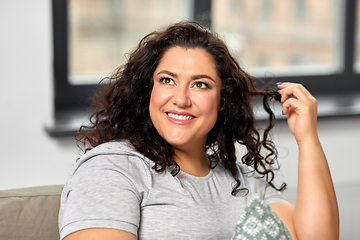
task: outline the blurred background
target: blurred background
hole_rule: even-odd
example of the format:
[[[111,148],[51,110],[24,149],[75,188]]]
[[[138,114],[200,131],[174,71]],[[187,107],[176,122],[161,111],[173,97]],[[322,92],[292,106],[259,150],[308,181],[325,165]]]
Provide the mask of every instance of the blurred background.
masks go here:
[[[359,172],[360,166],[360,33],[360,3],[355,0],[224,0],[202,1],[182,0],[31,0],[0,0],[0,7],[0,130],[0,190],[33,186],[64,184],[76,160],[82,154],[74,139],[74,133],[81,123],[85,123],[89,112],[88,100],[96,84],[123,62],[129,52],[145,34],[173,22],[185,19],[195,19],[217,31],[227,44],[242,66],[255,77],[262,79],[290,80],[303,83],[319,98],[319,113],[318,130],[330,167],[338,198],[341,221],[341,239],[358,239],[360,235],[360,176]],[[296,196],[297,172],[297,146],[284,120],[280,116],[273,133],[273,138],[278,148],[281,166],[279,181],[287,181],[288,189],[284,194],[293,202]]]

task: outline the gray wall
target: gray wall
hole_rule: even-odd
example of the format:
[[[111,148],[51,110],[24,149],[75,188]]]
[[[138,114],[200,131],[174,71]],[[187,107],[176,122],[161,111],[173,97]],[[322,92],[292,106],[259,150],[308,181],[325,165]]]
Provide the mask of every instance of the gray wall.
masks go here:
[[[0,189],[16,188],[41,185],[64,184],[73,165],[80,152],[71,138],[59,139],[50,138],[44,130],[45,124],[51,120],[53,108],[52,73],[51,0],[0,0],[0,11],[0,106]],[[318,126],[320,137],[329,162],[339,201],[341,217],[341,239],[356,239],[360,234],[359,206],[360,198],[360,155],[360,117],[349,118],[320,120]],[[285,193],[292,202],[296,194],[297,172],[297,146],[285,123],[279,123],[273,133],[274,139],[279,149],[281,160],[282,172],[280,177],[288,183],[290,189]]]

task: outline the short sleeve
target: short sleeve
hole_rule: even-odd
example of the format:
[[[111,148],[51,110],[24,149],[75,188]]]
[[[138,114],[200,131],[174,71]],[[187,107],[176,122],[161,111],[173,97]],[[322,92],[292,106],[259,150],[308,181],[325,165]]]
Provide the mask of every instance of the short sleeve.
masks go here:
[[[249,190],[250,197],[256,194],[262,198],[267,205],[273,204],[271,203],[286,201],[286,200],[282,194],[271,186],[270,184],[266,182],[265,177],[263,177],[255,172],[249,167],[243,164],[239,164],[238,166],[241,174],[240,179],[241,177],[240,181],[244,182],[243,186]]]
[[[73,232],[84,229],[93,228],[112,228],[127,231],[136,235],[138,231],[140,219],[140,204],[146,188],[146,180],[133,176],[147,176],[140,171],[144,171],[139,157],[133,157],[125,155],[100,155],[91,158],[83,162],[76,170],[64,188],[61,199],[61,206],[59,218],[60,239]]]
[[[269,205],[276,202],[283,202],[287,201],[280,191],[278,191],[271,186],[267,183],[266,184],[265,180],[264,180],[266,188],[265,189],[264,201]]]

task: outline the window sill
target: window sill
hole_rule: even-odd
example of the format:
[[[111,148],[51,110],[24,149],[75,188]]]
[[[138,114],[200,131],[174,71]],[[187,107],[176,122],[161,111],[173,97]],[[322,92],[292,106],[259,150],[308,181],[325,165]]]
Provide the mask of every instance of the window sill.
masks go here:
[[[54,118],[44,127],[46,131],[50,137],[75,137],[75,136],[81,125],[88,123],[89,121],[90,112],[83,109],[71,109],[67,110],[56,111]]]
[[[360,116],[360,93],[354,93],[352,94],[342,94],[329,96],[323,95],[316,96],[318,103],[318,119],[329,118]],[[82,124],[88,123],[89,119],[89,112],[83,109],[74,109],[68,110],[59,111],[55,114],[55,118],[45,128],[50,137],[74,137]],[[264,121],[267,119],[267,115],[261,108],[261,103],[257,103],[254,107],[255,116],[257,120]],[[281,121],[286,119],[286,116],[282,116],[282,110],[279,104],[273,103],[271,107],[275,114],[276,119]]]
[[[318,119],[327,118],[345,117],[354,116],[360,116],[360,93],[354,93],[350,94],[326,95],[319,95],[315,96],[318,101]],[[261,103],[256,103],[254,110],[256,119],[261,120],[266,120],[268,115],[262,108]],[[281,106],[277,103],[269,103],[274,113],[277,120],[286,119],[286,116],[282,115],[282,110]]]

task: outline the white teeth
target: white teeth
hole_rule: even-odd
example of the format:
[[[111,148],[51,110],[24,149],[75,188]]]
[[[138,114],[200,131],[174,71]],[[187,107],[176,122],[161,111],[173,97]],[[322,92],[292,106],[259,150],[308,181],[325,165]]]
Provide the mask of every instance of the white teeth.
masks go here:
[[[167,113],[168,116],[175,119],[182,120],[190,120],[194,118],[194,117],[186,115],[180,115],[172,113]]]

